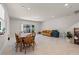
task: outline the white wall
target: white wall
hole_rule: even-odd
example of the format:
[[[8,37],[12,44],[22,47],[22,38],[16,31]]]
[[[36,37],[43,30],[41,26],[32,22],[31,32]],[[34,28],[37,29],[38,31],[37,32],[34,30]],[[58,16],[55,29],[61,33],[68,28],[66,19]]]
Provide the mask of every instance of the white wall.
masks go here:
[[[78,22],[74,24],[69,28],[66,30],[69,31],[73,34],[74,34],[74,28],[79,28],[79,22]]]
[[[52,29],[50,30],[56,29],[60,31],[61,32],[65,32],[67,30],[73,25],[78,22],[79,22],[79,14],[75,14],[77,15],[74,14],[70,16],[67,16],[56,19],[52,19],[43,23],[42,30],[47,29]]]
[[[40,29],[40,22],[36,22],[24,20],[15,18],[10,18],[10,32],[11,36],[14,36],[15,33],[20,32],[21,32],[21,24],[24,24],[35,25],[35,30],[37,33]]]
[[[9,28],[9,18],[6,6],[5,4],[2,4],[3,7],[5,12],[3,17],[4,17],[5,26],[6,30],[4,35],[0,35],[0,55],[2,51],[8,40],[7,40],[10,32],[8,31],[10,31]]]

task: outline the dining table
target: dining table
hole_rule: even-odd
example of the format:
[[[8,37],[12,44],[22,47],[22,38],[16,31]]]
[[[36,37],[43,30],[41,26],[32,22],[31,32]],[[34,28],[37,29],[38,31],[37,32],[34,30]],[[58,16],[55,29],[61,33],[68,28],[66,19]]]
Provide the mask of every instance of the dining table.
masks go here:
[[[30,35],[32,33],[20,33],[20,38],[22,42],[23,44],[23,42],[27,35]],[[21,47],[20,48],[22,52],[22,45],[21,43]]]
[[[20,33],[20,37],[27,37],[25,36],[32,34],[30,33]]]

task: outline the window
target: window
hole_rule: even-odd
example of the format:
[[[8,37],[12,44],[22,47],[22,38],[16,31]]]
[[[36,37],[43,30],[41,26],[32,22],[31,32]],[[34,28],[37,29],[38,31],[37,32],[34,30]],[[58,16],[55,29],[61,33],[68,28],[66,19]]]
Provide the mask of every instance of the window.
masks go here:
[[[0,34],[4,32],[5,27],[4,16],[4,9],[1,3],[0,5]]]
[[[35,26],[33,25],[26,24],[22,24],[21,28],[22,30],[21,31],[25,33],[28,33],[36,31],[35,30]]]
[[[1,29],[1,20],[0,22],[0,31]]]
[[[26,33],[30,33],[31,32],[30,29],[30,25],[26,24],[23,24],[23,32]]]

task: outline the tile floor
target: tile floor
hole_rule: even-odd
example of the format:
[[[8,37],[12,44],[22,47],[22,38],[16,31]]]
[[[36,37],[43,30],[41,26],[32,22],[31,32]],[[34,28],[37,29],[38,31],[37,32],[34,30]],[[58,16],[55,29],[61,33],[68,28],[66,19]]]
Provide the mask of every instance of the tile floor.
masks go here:
[[[34,51],[30,49],[31,50],[27,49],[26,55],[78,55],[79,53],[79,45],[73,44],[67,41],[67,39],[59,38],[49,37],[37,34],[35,39],[36,43],[36,45]],[[18,52],[20,51],[16,52],[15,47],[15,38],[13,38],[9,41],[8,42],[3,50],[1,54],[4,55],[25,55],[24,51],[20,52]]]

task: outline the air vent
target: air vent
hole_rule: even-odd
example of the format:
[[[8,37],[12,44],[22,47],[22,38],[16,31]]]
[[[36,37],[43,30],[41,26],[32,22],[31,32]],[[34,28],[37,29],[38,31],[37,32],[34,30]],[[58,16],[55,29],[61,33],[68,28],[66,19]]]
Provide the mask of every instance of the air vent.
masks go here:
[[[79,10],[77,10],[73,13],[78,14],[79,12]]]

